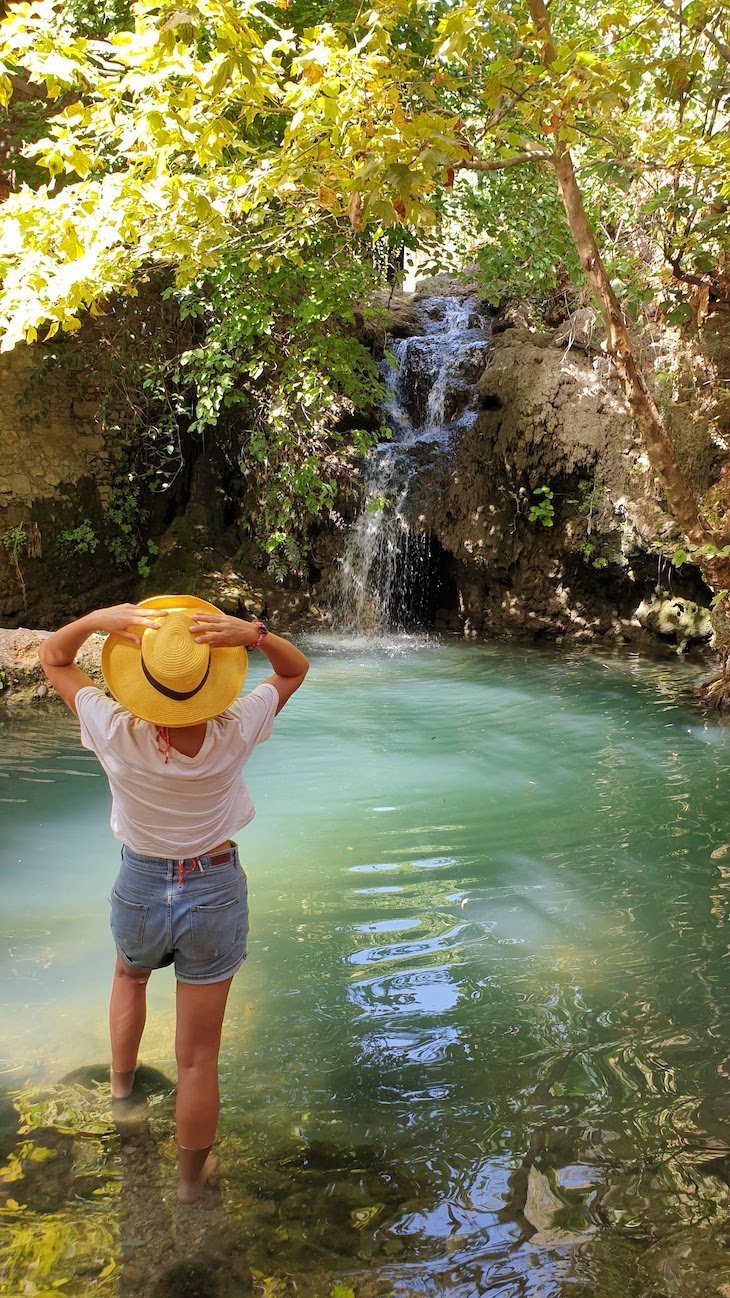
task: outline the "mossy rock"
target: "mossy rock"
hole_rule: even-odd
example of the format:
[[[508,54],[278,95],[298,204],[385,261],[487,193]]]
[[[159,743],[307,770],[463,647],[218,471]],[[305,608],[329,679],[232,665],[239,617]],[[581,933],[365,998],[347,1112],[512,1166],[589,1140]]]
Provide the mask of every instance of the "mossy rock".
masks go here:
[[[643,627],[658,636],[674,638],[679,643],[695,640],[708,640],[712,632],[711,611],[690,600],[659,593],[643,601],[636,610],[637,619]]]

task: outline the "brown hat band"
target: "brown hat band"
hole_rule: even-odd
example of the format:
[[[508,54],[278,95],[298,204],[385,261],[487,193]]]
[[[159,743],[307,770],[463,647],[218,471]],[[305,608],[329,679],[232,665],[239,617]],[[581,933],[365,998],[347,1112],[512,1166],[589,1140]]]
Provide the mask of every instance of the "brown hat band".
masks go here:
[[[206,670],[200,682],[191,690],[184,692],[175,691],[165,686],[154,677],[147,668],[143,658],[140,659],[143,673],[148,682],[160,693],[172,700],[181,702],[192,698],[201,690],[209,676],[211,665],[211,658],[209,649]]]

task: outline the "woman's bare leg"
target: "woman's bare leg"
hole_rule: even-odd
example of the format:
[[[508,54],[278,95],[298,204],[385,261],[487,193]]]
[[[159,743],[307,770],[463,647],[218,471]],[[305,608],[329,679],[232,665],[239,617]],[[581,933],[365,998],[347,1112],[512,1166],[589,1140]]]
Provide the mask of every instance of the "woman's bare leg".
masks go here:
[[[132,968],[118,953],[109,1008],[109,1020],[112,1058],[111,1081],[112,1099],[126,1099],[132,1091],[139,1047],[146,1020],[146,987],[151,971]]]
[[[177,983],[176,1055],[178,1074],[176,1113],[179,1174],[178,1195],[182,1202],[193,1203],[200,1199],[205,1181],[212,1168],[209,1157],[216,1131],[219,1111],[218,1060],[223,1020],[231,982],[230,978],[221,982],[204,985]]]

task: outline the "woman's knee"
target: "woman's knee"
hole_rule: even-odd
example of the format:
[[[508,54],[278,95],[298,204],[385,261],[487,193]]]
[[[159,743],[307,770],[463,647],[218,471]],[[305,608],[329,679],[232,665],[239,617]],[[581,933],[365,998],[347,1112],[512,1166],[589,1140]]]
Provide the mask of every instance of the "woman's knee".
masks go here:
[[[192,1041],[181,1041],[177,1040],[175,1050],[178,1073],[187,1071],[206,1072],[217,1072],[219,1053],[219,1043],[204,1043]]]

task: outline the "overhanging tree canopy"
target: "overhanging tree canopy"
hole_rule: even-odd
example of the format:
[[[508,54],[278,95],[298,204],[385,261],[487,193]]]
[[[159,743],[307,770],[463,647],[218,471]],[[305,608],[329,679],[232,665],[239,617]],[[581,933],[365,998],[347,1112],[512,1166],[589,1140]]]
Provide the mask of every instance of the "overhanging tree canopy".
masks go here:
[[[465,0],[449,9],[393,0],[335,21],[309,25],[316,6],[206,0],[192,8],[143,1],[132,6],[133,24],[105,35],[80,35],[71,3],[19,4],[0,27],[3,95],[9,101],[18,79],[40,86],[49,100],[48,133],[25,150],[51,180],[21,187],[6,203],[0,245],[0,314],[5,346],[78,328],[81,313],[98,310],[110,293],[132,289],[151,266],[171,266],[181,292],[234,256],[254,272],[303,266],[324,236],[345,245],[365,229],[376,242],[394,228],[415,231],[424,242],[436,237],[444,193],[458,196],[462,176],[537,166],[555,171],[576,249],[608,325],[608,342],[654,467],[682,531],[704,552],[706,574],[715,585],[728,585],[714,554],[726,542],[722,521],[704,519],[681,473],[631,346],[623,308],[661,286],[676,310],[676,284],[689,285],[704,307],[726,293],[730,144],[727,129],[728,40],[720,9],[708,0],[607,0],[596,8],[562,0],[547,12],[542,0]],[[612,281],[587,219],[581,189],[596,206],[653,240],[649,251],[633,251]]]

